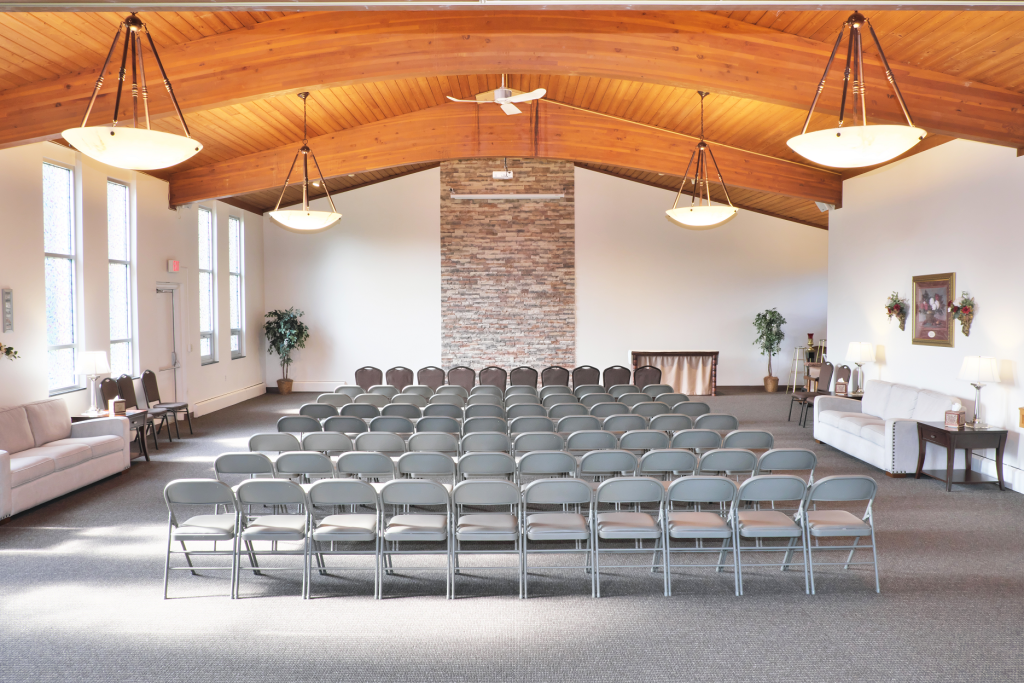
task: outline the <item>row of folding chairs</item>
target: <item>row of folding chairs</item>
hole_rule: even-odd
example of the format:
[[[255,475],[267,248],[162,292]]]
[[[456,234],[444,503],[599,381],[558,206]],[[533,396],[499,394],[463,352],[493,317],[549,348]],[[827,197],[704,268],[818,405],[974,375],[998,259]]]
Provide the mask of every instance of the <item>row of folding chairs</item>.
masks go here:
[[[620,384],[629,384],[631,380],[642,386],[661,382],[662,372],[658,367],[648,365],[637,368],[635,372],[621,365],[615,365],[605,369],[603,375],[598,368],[586,365],[577,367],[572,370],[559,366],[550,366],[539,373],[536,369],[526,366],[521,366],[509,371],[497,366],[487,366],[478,373],[470,367],[460,365],[450,368],[447,373],[441,367],[429,366],[420,369],[415,375],[415,383],[435,389],[443,385],[461,386],[468,391],[477,386],[486,386],[504,388],[509,384],[537,387],[539,379],[542,386],[568,386],[571,379],[573,387],[590,384],[601,384],[608,387]],[[407,386],[414,385],[414,375],[411,369],[401,366],[392,367],[385,373],[373,366],[365,366],[355,371],[355,385],[365,389],[386,384],[401,390]]]
[[[651,552],[651,570],[662,571],[664,596],[672,595],[672,568],[701,566],[723,571],[725,555],[731,552],[735,595],[743,595],[743,567],[790,567],[799,552],[807,593],[813,593],[814,552],[841,551],[846,560],[818,565],[873,565],[876,592],[880,592],[872,506],[877,484],[866,476],[829,476],[809,486],[799,477],[788,475],[757,475],[739,485],[724,476],[689,475],[668,483],[640,476],[612,477],[597,485],[578,478],[538,479],[521,488],[507,481],[465,480],[450,488],[428,479],[395,479],[376,487],[358,479],[323,479],[305,487],[286,479],[250,479],[233,488],[216,480],[190,479],[171,481],[163,490],[169,516],[164,573],[164,599],[171,571],[231,570],[231,598],[239,596],[241,572],[302,571],[302,597],[310,598],[313,576],[372,570],[375,598],[382,598],[384,578],[396,573],[395,558],[407,555],[445,555],[446,598],[454,598],[457,574],[484,570],[459,562],[464,555],[517,555],[520,598],[529,597],[530,554],[584,554],[583,565],[534,569],[582,569],[590,576],[592,597],[601,597],[601,569],[646,569],[648,565],[611,565],[601,557]],[[718,553],[715,565],[676,564],[672,557],[694,552]],[[345,555],[373,556],[373,567],[329,566],[330,558]],[[867,502],[861,517],[844,510],[812,510],[818,501],[833,503]],[[175,509],[199,506],[233,507],[233,512],[197,515],[179,520]],[[259,565],[259,556],[302,556],[302,568]],[[783,552],[782,562],[752,564],[742,557],[751,553]],[[194,563],[205,556],[231,557],[231,567],[204,567]],[[795,515],[764,507],[786,501],[799,503]],[[833,537],[853,540],[852,545],[812,545],[810,541]],[[213,550],[187,549],[186,542],[213,541]],[[871,561],[852,562],[856,550],[871,551]],[[707,503],[728,506],[725,515],[700,508]],[[171,567],[171,555],[184,554],[187,564]],[[253,509],[270,506],[277,514],[253,514]],[[400,567],[402,574],[439,567]],[[471,550],[462,545],[488,542],[487,549]],[[720,548],[704,547],[704,541],[721,540]],[[217,542],[230,542],[231,550],[217,550]],[[279,541],[302,546],[278,548]],[[767,545],[768,540],[780,540],[783,545]],[[857,545],[869,537],[871,545]]]

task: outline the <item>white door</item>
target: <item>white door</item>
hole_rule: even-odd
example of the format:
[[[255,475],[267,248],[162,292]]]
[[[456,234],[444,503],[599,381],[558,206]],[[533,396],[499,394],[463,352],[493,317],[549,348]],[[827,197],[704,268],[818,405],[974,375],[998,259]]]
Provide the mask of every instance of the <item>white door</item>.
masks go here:
[[[176,284],[172,285],[158,284],[157,288],[155,324],[156,328],[152,337],[154,341],[154,352],[157,365],[156,372],[161,399],[165,402],[176,401],[185,394],[183,387],[178,388],[183,378],[180,368],[179,357],[179,349],[180,327],[178,323],[178,305],[180,293]]]

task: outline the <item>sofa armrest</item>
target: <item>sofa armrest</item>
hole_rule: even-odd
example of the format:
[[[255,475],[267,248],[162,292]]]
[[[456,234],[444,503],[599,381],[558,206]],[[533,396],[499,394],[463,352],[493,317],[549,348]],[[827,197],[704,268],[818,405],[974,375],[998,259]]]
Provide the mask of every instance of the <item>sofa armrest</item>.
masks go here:
[[[834,410],[845,412],[862,412],[862,405],[861,401],[842,397],[823,394],[815,397],[814,402],[814,419],[817,423],[819,414],[823,411]]]
[[[130,435],[130,421],[124,417],[112,417],[110,418],[101,418],[79,422],[72,424],[70,438],[77,438],[103,436],[120,436],[123,440],[124,469],[130,468],[131,456],[130,451],[132,439]]]
[[[12,487],[10,463],[10,454],[6,451],[0,449],[0,519],[8,518],[11,514],[12,508],[11,491]]]

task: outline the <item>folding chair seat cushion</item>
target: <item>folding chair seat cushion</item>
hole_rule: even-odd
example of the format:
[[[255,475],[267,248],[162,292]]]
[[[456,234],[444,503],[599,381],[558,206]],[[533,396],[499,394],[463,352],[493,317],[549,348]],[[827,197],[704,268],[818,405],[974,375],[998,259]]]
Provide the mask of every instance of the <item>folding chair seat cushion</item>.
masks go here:
[[[722,539],[731,537],[732,532],[724,518],[714,512],[694,512],[679,511],[668,513],[667,517],[668,533],[671,538],[718,538]]]
[[[278,541],[301,540],[305,539],[306,521],[305,515],[267,515],[256,518],[250,522],[242,532],[242,538],[250,540],[274,540]]]
[[[389,541],[444,541],[447,537],[447,517],[443,515],[419,514],[405,514],[392,517],[388,522],[384,535],[385,539]]]
[[[657,523],[649,514],[641,512],[606,512],[597,514],[597,532],[601,539],[626,539],[645,538],[656,539],[660,537],[661,531]]]
[[[810,535],[820,537],[841,536],[854,537],[871,535],[871,528],[868,523],[845,510],[811,510],[806,513],[807,525]]]
[[[757,511],[745,510],[738,513],[739,534],[747,538],[769,537],[801,537],[802,531],[792,518],[781,512],[773,510],[763,510]]]
[[[517,518],[510,514],[470,514],[459,517],[456,528],[456,536],[459,541],[475,541],[512,542],[517,539]]]
[[[586,520],[582,515],[575,513],[538,513],[528,515],[526,519],[526,535],[529,540],[585,540],[589,538],[589,533]]]
[[[342,542],[375,541],[377,534],[377,514],[347,514],[331,515],[326,517],[318,523],[312,534],[314,541],[337,541]]]
[[[188,519],[172,530],[172,541],[205,541],[228,540],[234,538],[235,520],[235,514],[199,515]]]

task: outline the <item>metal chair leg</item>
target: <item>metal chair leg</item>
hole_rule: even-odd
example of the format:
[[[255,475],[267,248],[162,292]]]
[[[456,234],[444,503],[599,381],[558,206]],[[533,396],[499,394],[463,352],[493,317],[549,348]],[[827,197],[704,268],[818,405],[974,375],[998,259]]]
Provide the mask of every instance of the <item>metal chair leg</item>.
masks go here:
[[[191,419],[191,415],[190,411],[186,409],[185,412],[187,418],[190,434],[194,434],[192,427]]]

